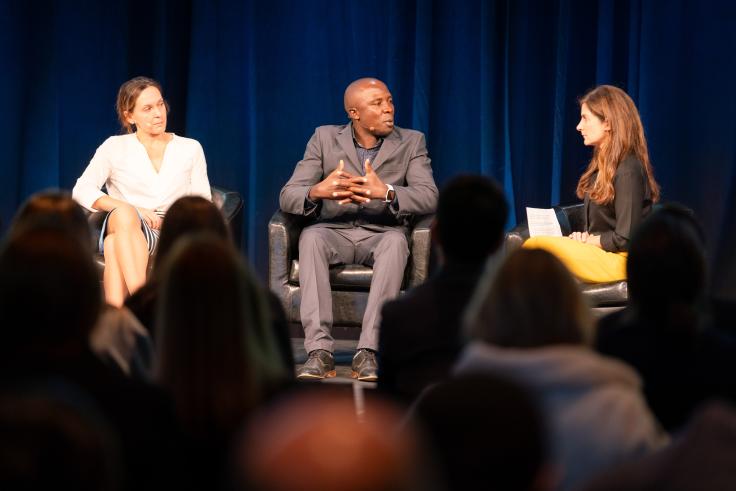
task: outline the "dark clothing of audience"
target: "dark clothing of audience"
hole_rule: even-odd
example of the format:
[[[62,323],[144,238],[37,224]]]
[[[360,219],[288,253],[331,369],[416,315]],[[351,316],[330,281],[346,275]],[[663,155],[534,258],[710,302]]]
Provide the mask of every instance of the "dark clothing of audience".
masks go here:
[[[708,405],[699,411],[680,438],[671,445],[659,452],[635,462],[603,472],[581,489],[585,491],[716,491],[734,489],[736,482],[736,468],[733,464],[736,451],[736,412],[730,407],[717,403]]]
[[[87,349],[80,353],[68,356],[55,356],[46,354],[42,356],[19,356],[14,360],[5,359],[0,382],[6,388],[13,388],[23,384],[53,379],[65,380],[88,394],[119,437],[122,452],[124,484],[120,489],[139,490],[155,490],[175,488],[178,476],[182,476],[182,470],[178,466],[180,433],[176,424],[172,403],[162,390],[150,385],[126,378],[119,371],[107,366]]]
[[[448,378],[426,390],[411,408],[410,417],[423,428],[438,465],[437,472],[446,489],[468,491],[492,490],[517,491],[543,488],[535,488],[548,461],[548,433],[540,407],[528,389],[506,377],[493,374],[470,374]]]
[[[378,384],[379,389],[408,403],[415,399],[427,386],[447,376],[456,359],[463,344],[461,332],[463,312],[472,294],[483,268],[482,264],[448,264],[428,281],[395,300],[387,303],[383,306],[379,349],[380,357]]]
[[[677,430],[689,420],[694,409],[706,399],[717,396],[731,398],[736,394],[736,339],[716,329],[699,327],[697,319],[689,320],[685,314],[670,322],[660,318],[641,318],[632,306],[601,319],[597,330],[596,347],[600,353],[621,359],[635,368],[644,380],[643,388],[648,404],[665,429],[669,431]]]

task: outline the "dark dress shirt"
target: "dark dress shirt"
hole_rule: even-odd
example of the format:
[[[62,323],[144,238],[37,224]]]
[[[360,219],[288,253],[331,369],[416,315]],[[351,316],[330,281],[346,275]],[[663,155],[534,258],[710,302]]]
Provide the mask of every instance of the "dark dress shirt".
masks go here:
[[[683,315],[668,323],[664,314],[644,316],[638,313],[636,308],[630,305],[625,309],[606,316],[599,320],[596,332],[595,348],[602,354],[620,359],[633,366],[643,379],[643,391],[649,405],[657,418],[667,431],[679,430],[690,418],[695,408],[709,398],[718,397],[733,401],[736,394],[736,384],[732,375],[736,370],[736,338],[710,326],[704,327],[698,317],[686,321]]]
[[[630,155],[623,160],[616,171],[613,182],[615,195],[613,200],[609,203],[601,205],[591,200],[587,193],[584,199],[584,212],[586,229],[590,234],[599,235],[602,249],[609,252],[620,252],[627,251],[631,236],[636,227],[651,210],[652,204],[652,194],[643,165],[635,156]]]

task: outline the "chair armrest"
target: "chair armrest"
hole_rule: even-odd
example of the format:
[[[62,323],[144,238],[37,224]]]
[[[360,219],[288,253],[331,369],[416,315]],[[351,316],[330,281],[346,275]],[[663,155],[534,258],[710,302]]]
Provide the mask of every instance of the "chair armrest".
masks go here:
[[[243,202],[242,196],[238,192],[229,190],[216,186],[211,186],[212,201],[221,212],[230,230],[232,238],[236,247],[240,248],[241,242]]]
[[[101,232],[102,224],[108,212],[103,211],[89,212],[91,211],[84,209],[84,211],[87,216],[88,223],[91,235],[92,241],[92,246],[94,251],[97,251],[99,241]]]
[[[584,203],[578,203],[573,205],[557,206],[554,207],[562,230],[563,235],[568,235],[574,231],[585,231]]]
[[[408,272],[407,287],[411,288],[423,283],[427,279],[428,275],[431,246],[431,225],[434,219],[435,214],[429,214],[416,217],[411,234],[411,264]]]
[[[227,223],[230,224],[243,208],[243,200],[240,193],[228,190],[215,186],[211,186],[212,201],[221,211]]]
[[[567,236],[573,231],[580,231],[584,229],[583,203],[573,205],[559,206],[553,206],[563,236]],[[505,254],[509,254],[519,248],[530,236],[527,222],[523,221],[507,233],[504,240]]]
[[[508,255],[522,246],[523,242],[529,238],[529,234],[528,225],[526,221],[520,223],[510,231],[506,233],[504,243],[504,254]]]
[[[268,226],[269,248],[269,287],[276,292],[280,291],[281,287],[288,283],[291,260],[298,255],[298,242],[301,231],[310,220],[310,218],[291,214],[277,210],[270,220]]]

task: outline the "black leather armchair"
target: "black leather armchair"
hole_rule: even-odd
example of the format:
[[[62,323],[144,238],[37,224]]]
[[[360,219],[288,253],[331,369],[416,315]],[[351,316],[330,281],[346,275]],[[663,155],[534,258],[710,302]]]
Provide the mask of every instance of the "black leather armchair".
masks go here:
[[[628,299],[627,281],[615,281],[617,282],[590,284],[580,282],[582,293],[596,314],[601,315],[621,309],[626,306]],[[573,205],[553,207],[556,213],[563,235],[568,235],[575,230],[579,231],[584,229],[583,203]],[[522,243],[529,237],[528,225],[525,221],[506,234],[505,247],[507,254],[521,247]]]
[[[298,246],[301,230],[311,222],[309,218],[286,213],[279,210],[272,217],[269,223],[269,286],[280,298],[284,306],[289,322],[301,325],[300,314],[300,300]],[[352,264],[334,266],[330,267],[330,282],[332,286],[333,314],[333,326],[349,328],[360,326],[365,309],[372,276],[372,267]],[[430,227],[434,214],[415,217],[409,241],[410,256],[408,260],[402,285],[402,291],[420,284],[427,278],[428,274],[431,244],[430,235]]]
[[[222,212],[226,222],[230,228],[235,243],[239,248],[241,235],[243,200],[239,192],[227,190],[216,186],[211,186],[212,201]],[[93,243],[97,244],[102,223],[106,214],[105,212],[96,212],[91,214],[89,218],[91,229],[93,236]],[[100,271],[104,270],[104,255],[100,254],[95,254],[95,261],[100,269]],[[149,269],[152,262],[149,260]]]

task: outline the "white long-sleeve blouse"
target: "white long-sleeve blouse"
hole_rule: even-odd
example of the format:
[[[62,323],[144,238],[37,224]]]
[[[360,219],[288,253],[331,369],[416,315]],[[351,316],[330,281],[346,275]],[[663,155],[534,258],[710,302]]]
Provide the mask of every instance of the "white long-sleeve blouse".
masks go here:
[[[156,172],[144,147],[134,134],[111,136],[99,146],[94,156],[74,187],[72,194],[75,200],[90,211],[97,211],[92,206],[96,200],[105,195],[101,190],[104,184],[110,197],[130,203],[134,206],[154,210],[167,210],[178,198],[188,195],[199,195],[211,201],[211,192],[207,174],[206,162],[202,146],[196,140],[175,135],[167,145],[160,170]]]

